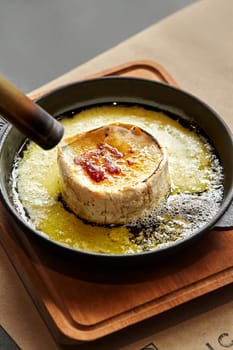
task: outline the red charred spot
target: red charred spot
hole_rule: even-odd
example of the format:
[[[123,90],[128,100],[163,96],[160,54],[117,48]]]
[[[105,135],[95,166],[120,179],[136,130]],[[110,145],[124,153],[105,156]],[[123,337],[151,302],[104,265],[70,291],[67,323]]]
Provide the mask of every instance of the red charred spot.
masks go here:
[[[90,177],[90,178],[96,182],[100,182],[107,178],[107,174],[112,175],[120,175],[122,172],[120,167],[116,164],[115,160],[118,159],[123,158],[124,155],[118,149],[107,144],[99,143],[96,150],[91,150],[87,151],[79,157],[74,157],[74,163],[81,166]]]
[[[102,151],[102,152],[106,154],[109,153],[115,158],[121,158],[123,157],[123,153],[120,152],[117,148],[113,147],[108,144],[104,144],[102,143],[98,145],[98,149]]]
[[[132,165],[135,163],[132,159],[127,159],[127,164],[131,166]]]
[[[113,174],[117,175],[121,174],[121,168],[118,166],[113,162],[110,159],[106,158],[105,159],[105,166],[106,170],[109,174]]]
[[[76,157],[74,159],[74,163],[80,165],[86,172],[90,177],[90,178],[96,182],[100,182],[104,180],[106,177],[104,169],[102,169],[102,167],[97,165],[91,160],[85,157],[80,158]]]

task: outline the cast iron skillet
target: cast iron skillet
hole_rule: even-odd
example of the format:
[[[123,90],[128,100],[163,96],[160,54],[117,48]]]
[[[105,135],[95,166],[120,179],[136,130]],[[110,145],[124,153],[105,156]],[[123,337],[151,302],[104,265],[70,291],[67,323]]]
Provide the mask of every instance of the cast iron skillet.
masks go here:
[[[136,262],[140,265],[154,260],[166,258],[172,254],[178,252],[182,249],[189,249],[189,245],[204,234],[214,228],[230,228],[233,224],[232,214],[233,182],[233,141],[231,132],[220,117],[202,101],[187,93],[169,85],[144,79],[120,77],[109,77],[88,80],[72,84],[58,89],[40,98],[37,103],[55,117],[69,111],[94,105],[113,102],[138,104],[154,108],[158,108],[162,111],[172,113],[189,122],[195,122],[198,126],[208,137],[215,147],[220,158],[224,169],[224,200],[216,215],[203,227],[184,240],[173,243],[163,248],[132,255],[111,255],[86,252],[64,246],[44,236],[25,223],[15,209],[11,197],[11,189],[9,185],[9,179],[14,157],[26,139],[18,130],[10,126],[2,126],[0,146],[0,187],[2,200],[9,211],[12,218],[20,228],[23,234],[28,234],[31,239],[35,239],[53,254],[61,254],[75,261],[81,261],[86,264],[108,266],[133,266]]]

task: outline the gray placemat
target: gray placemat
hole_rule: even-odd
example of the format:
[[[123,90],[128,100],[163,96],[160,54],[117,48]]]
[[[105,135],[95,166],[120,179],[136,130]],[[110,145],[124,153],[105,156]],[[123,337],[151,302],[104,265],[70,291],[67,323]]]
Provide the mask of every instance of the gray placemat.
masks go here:
[[[20,349],[13,339],[11,337],[4,328],[0,325],[0,349],[3,350],[20,350]]]

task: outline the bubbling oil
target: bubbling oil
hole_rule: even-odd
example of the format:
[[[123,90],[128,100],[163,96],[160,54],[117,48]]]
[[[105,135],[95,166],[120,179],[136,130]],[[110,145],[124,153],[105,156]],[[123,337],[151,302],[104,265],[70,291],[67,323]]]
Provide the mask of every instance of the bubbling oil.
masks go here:
[[[105,105],[105,106],[92,107],[78,112],[63,116],[61,122],[65,129],[64,137],[71,136],[108,124],[116,122],[133,124],[152,134],[166,150],[168,155],[169,169],[172,185],[170,194],[161,207],[152,211],[148,217],[136,221],[124,226],[98,226],[83,221],[77,217],[64,206],[60,198],[61,191],[56,149],[45,151],[31,141],[22,153],[17,156],[12,173],[13,202],[22,217],[37,230],[54,240],[73,248],[107,254],[129,254],[152,250],[179,240],[183,239],[202,227],[216,214],[223,198],[223,170],[214,149],[206,137],[192,126],[186,127],[180,121],[169,116],[164,113],[138,106]]]

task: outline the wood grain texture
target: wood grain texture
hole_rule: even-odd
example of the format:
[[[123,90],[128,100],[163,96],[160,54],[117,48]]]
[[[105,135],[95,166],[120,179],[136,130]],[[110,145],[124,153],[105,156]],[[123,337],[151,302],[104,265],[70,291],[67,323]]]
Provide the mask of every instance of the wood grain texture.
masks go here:
[[[109,282],[96,282],[80,277],[79,272],[85,271],[85,267],[77,265],[73,266],[74,273],[67,273],[70,264],[66,270],[66,263],[59,257],[55,257],[38,244],[33,241],[26,235],[10,220],[9,215],[1,205],[0,218],[1,232],[0,239],[4,248],[34,301],[53,334],[60,343],[74,343],[93,340],[104,336],[155,315],[163,312],[183,303],[233,282],[233,256],[232,252],[233,240],[233,230],[209,232],[194,244],[188,250],[172,260],[154,264],[149,267],[139,269],[133,274],[128,275],[123,271],[112,271],[112,275],[122,275],[122,279]],[[156,63],[145,61],[139,61],[120,66],[97,74],[94,76],[113,75],[127,75],[144,77],[157,80],[176,85],[173,79],[165,69]]]

